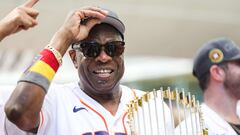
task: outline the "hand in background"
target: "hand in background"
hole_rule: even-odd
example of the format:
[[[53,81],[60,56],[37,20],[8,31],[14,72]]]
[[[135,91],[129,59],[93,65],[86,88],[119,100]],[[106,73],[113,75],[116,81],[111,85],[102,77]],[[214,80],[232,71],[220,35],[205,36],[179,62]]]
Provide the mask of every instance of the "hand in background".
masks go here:
[[[0,21],[0,41],[6,37],[10,35],[18,32],[22,30],[27,30],[37,25],[38,24],[36,19],[39,13],[38,11],[32,8],[39,0],[27,0],[24,4],[19,6],[14,9],[6,16]]]

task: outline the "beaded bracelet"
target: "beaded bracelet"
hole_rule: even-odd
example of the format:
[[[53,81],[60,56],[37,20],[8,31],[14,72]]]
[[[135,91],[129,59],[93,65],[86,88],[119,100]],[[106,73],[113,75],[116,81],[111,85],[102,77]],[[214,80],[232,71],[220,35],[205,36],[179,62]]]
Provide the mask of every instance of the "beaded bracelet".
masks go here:
[[[53,47],[50,45],[48,45],[44,48],[50,50],[51,52],[52,50],[52,52],[55,56],[60,65],[62,65],[62,56],[59,51],[58,51]]]

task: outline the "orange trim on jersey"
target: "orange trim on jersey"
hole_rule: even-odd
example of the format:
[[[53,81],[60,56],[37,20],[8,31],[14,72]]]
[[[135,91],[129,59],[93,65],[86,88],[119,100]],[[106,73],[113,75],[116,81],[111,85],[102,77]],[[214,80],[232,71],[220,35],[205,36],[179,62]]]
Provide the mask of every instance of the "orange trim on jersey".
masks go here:
[[[122,121],[125,134],[127,134],[126,126],[125,125],[124,120],[127,114],[127,113],[126,111],[122,118]]]
[[[91,107],[84,102],[80,99],[80,102],[90,109],[94,112],[101,117],[105,125],[107,132],[109,131],[108,128],[107,123],[105,119],[101,114]]]
[[[41,121],[41,123],[39,128],[41,128],[44,122],[44,117],[42,113],[42,111],[40,111]]]

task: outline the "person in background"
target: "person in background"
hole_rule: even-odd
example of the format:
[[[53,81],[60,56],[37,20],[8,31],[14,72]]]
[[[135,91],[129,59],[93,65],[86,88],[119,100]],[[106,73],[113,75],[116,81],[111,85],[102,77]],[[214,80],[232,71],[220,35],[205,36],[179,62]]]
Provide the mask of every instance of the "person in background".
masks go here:
[[[193,75],[198,79],[200,88],[202,89],[204,102],[201,105],[202,114],[204,122],[204,126],[208,129],[208,135],[240,135],[240,120],[237,114],[236,106],[237,102],[240,98],[240,49],[231,39],[223,37],[224,38],[220,38],[214,39],[204,44],[198,51],[194,59],[193,71]],[[192,130],[188,130],[190,134]]]

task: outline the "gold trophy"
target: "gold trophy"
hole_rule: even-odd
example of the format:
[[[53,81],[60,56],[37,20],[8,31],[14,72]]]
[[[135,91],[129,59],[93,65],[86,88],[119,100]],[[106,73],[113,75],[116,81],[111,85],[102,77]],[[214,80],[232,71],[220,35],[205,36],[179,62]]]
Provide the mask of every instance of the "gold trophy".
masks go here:
[[[141,97],[137,97],[133,100],[132,100],[128,106],[128,121],[132,135],[208,135],[207,129],[204,126],[204,122],[203,117],[201,112],[201,108],[198,100],[196,100],[195,96],[190,94],[189,91],[186,95],[183,89],[181,90],[176,89],[172,91],[168,87],[168,89],[164,91],[162,87],[160,90],[154,90],[145,94]]]

